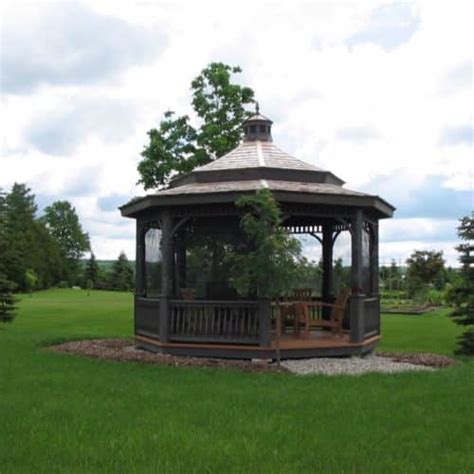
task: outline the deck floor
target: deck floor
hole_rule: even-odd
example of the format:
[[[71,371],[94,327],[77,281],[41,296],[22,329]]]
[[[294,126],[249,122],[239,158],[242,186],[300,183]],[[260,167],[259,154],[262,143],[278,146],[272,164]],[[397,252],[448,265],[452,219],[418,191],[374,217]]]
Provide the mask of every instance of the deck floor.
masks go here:
[[[312,331],[309,335],[305,334],[296,335],[291,333],[286,333],[280,337],[279,344],[281,349],[311,348],[320,347],[338,347],[350,345],[354,344],[350,342],[348,334],[343,334],[342,337],[327,331]],[[276,335],[273,331],[270,347],[275,349],[277,345]]]
[[[309,335],[305,334],[296,335],[292,333],[287,333],[281,336],[278,344],[274,331],[271,338],[271,343],[267,346],[212,343],[192,343],[172,342],[162,343],[157,339],[138,334],[136,336],[137,344],[142,347],[160,352],[181,355],[213,357],[252,358],[273,358],[277,357],[288,358],[317,357],[359,354],[372,350],[380,340],[380,336],[373,336],[360,343],[350,342],[348,333],[341,336],[325,331],[313,331]]]

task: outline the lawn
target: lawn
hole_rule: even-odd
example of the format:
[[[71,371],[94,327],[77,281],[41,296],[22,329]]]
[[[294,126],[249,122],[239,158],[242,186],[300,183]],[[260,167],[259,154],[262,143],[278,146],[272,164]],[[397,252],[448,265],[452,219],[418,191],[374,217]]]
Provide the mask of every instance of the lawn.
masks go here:
[[[470,473],[474,472],[473,425],[474,361],[463,362],[453,367],[432,373],[405,373],[396,375],[326,376],[299,377],[285,374],[257,374],[226,370],[159,367],[94,360],[49,352],[42,347],[50,342],[89,337],[131,337],[132,295],[94,291],[89,298],[82,290],[53,290],[23,298],[16,322],[0,329],[0,473],[164,473],[168,472],[321,473]],[[420,316],[385,316],[383,323],[383,350],[451,352],[459,329],[441,312]]]

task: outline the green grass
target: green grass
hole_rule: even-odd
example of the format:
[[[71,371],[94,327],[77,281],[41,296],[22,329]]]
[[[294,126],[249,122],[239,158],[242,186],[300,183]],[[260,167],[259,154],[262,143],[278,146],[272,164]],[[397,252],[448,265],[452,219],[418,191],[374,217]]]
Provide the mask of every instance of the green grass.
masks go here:
[[[472,402],[474,390],[474,362],[465,362],[445,370],[429,373],[327,377],[323,376],[299,377],[283,374],[256,374],[227,370],[195,369],[150,366],[94,360],[46,351],[41,347],[52,341],[90,337],[130,337],[132,327],[132,295],[119,293],[93,292],[89,298],[80,290],[54,290],[35,294],[22,300],[20,313],[14,323],[0,330],[0,473],[164,473],[168,472],[321,473],[472,473],[474,469]],[[451,352],[458,329],[441,312],[423,316],[388,316],[384,318],[384,350],[426,350],[443,353]]]
[[[382,342],[379,346],[381,350],[399,352],[431,352],[449,355],[452,355],[456,345],[456,338],[461,334],[464,329],[460,326],[455,324],[448,316],[449,310],[445,309],[442,309],[418,315],[410,315],[386,314],[382,316]]]

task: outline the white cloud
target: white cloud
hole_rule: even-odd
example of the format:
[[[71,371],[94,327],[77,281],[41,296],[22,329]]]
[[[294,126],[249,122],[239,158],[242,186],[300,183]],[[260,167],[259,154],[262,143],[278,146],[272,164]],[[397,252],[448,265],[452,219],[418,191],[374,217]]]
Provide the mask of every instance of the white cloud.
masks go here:
[[[32,74],[22,77],[24,96],[18,86],[10,96],[4,89],[1,104],[2,152],[0,164],[0,186],[8,187],[15,181],[28,183],[37,194],[74,201],[86,229],[91,233],[95,252],[99,258],[114,258],[122,248],[133,258],[133,222],[121,220],[118,211],[105,211],[98,206],[98,198],[116,195],[132,197],[143,192],[137,181],[136,163],[147,139],[146,134],[168,108],[191,115],[189,83],[211,59],[241,65],[245,73],[238,79],[255,89],[263,112],[274,120],[275,143],[302,159],[335,172],[351,187],[363,191],[384,180],[383,193],[396,196],[398,206],[410,206],[419,189],[434,176],[453,190],[472,190],[472,146],[457,137],[446,138],[450,127],[472,127],[472,3],[420,1],[402,5],[400,14],[390,23],[392,38],[384,37],[384,29],[373,28],[378,12],[398,8],[399,3],[381,1],[361,2],[178,2],[109,3],[90,1],[78,9],[98,24],[106,25],[106,39],[93,29],[88,29],[90,36],[61,34],[54,37],[44,29],[51,17],[51,9],[36,8],[35,18],[12,3],[4,14],[10,32],[20,24],[25,33],[14,33],[18,43],[2,51],[2,64],[21,63],[22,39],[41,48]],[[418,238],[403,219],[395,219],[386,228],[381,247],[383,258],[405,258],[418,245],[449,249],[453,242],[437,239],[436,232],[444,232],[460,216],[452,215],[439,227],[433,227],[434,219],[418,221]],[[90,40],[117,62],[102,64],[86,47]],[[59,49],[74,61],[59,69],[67,76],[51,69]],[[74,21],[70,6],[57,3],[53,9],[68,24]],[[153,52],[134,58],[130,48],[137,45]],[[370,41],[348,41],[372,27]],[[121,32],[120,42],[108,43],[113,30]],[[347,246],[340,244],[340,255],[347,259]],[[404,228],[405,238],[389,229]],[[162,44],[154,44],[154,33],[159,34]],[[97,65],[97,72],[80,68]],[[25,87],[34,80],[36,86]]]

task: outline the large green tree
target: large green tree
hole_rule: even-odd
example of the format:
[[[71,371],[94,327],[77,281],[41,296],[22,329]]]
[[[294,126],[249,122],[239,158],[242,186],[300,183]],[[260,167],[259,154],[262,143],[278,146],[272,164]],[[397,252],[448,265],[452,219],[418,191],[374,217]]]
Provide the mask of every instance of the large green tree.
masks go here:
[[[251,114],[244,107],[254,101],[254,93],[251,89],[232,82],[232,76],[241,72],[240,67],[234,67],[221,63],[211,63],[191,82],[192,98],[192,106],[200,122],[200,127],[194,128],[190,123],[188,116],[177,116],[171,111],[166,112],[158,128],[151,129],[148,133],[149,143],[142,152],[143,159],[138,163],[139,181],[146,189],[166,186],[173,174],[189,172],[197,166],[207,163],[221,156],[236,147],[242,137],[241,123]]]
[[[14,283],[16,288],[21,291],[28,290],[30,281],[26,278],[27,270],[31,269],[37,276],[37,288],[47,288],[63,279],[68,267],[67,257],[63,251],[60,240],[55,233],[51,232],[46,219],[42,218],[38,219],[36,215],[37,211],[34,193],[24,184],[15,183],[9,193],[1,193],[0,204],[1,223],[0,242],[0,260],[2,264],[2,270],[8,280]]]
[[[79,270],[79,262],[83,255],[90,247],[89,236],[83,230],[74,207],[67,201],[57,201],[45,209],[43,219],[53,239],[57,242],[62,256],[65,262],[62,278],[71,284],[77,283]]]
[[[468,327],[460,337],[457,352],[461,354],[465,354],[474,355],[474,220],[473,216],[465,216],[460,221],[457,232],[459,237],[463,242],[455,248],[459,254],[459,259],[461,263],[461,278],[450,292],[450,296],[451,302],[455,305],[451,315],[457,323]]]
[[[301,253],[301,243],[283,229],[281,211],[270,190],[264,189],[253,195],[243,196],[236,201],[236,205],[245,212],[241,220],[241,225],[244,235],[244,240],[242,248],[236,250],[227,257],[232,265],[232,274],[231,283],[242,296],[257,296],[267,298],[276,298],[291,290],[301,274],[301,269],[303,265]]]

